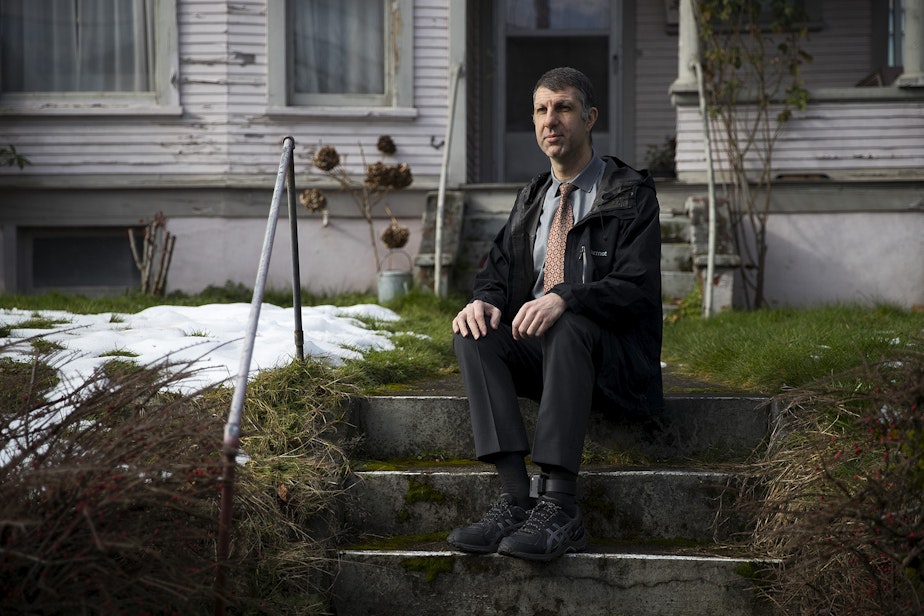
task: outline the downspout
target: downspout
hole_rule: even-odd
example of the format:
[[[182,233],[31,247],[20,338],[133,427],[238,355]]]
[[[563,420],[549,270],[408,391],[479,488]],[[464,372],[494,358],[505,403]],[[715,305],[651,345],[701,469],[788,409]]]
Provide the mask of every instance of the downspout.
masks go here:
[[[716,242],[716,217],[715,186],[712,155],[712,146],[709,127],[709,121],[706,104],[703,72],[701,62],[697,59],[694,63],[694,67],[697,77],[699,107],[702,118],[706,160],[707,164],[708,212],[708,233],[707,266],[703,289],[703,316],[709,318],[712,314]]]
[[[449,106],[445,139],[444,140],[440,179],[439,183],[435,227],[434,252],[434,294],[438,297],[442,297],[443,291],[441,287],[442,269],[443,222],[445,205],[445,196],[449,162],[449,158],[454,122],[458,83],[464,67],[458,63],[454,68],[451,77]]]

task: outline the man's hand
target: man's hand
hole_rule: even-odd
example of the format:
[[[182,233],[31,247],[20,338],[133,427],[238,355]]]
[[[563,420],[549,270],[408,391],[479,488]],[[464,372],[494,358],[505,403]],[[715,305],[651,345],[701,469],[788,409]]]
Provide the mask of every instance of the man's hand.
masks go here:
[[[541,297],[526,303],[522,306],[512,323],[512,332],[514,340],[519,340],[524,338],[541,336],[554,324],[567,308],[565,300],[559,295],[555,293],[547,293]]]
[[[474,300],[463,308],[454,319],[452,323],[453,331],[465,337],[471,335],[476,340],[488,334],[488,326],[496,331],[500,323],[502,310],[486,302],[479,300]]]

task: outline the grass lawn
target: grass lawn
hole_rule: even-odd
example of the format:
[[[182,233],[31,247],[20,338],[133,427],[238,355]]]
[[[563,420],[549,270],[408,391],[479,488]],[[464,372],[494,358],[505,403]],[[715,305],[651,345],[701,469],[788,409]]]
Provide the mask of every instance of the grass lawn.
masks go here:
[[[784,388],[797,387],[841,371],[901,353],[903,349],[924,343],[924,313],[885,306],[836,305],[807,309],[780,308],[755,311],[732,311],[707,319],[686,314],[665,323],[662,356],[674,373],[744,390],[771,395]],[[373,324],[394,331],[396,350],[369,353],[360,361],[346,364],[337,378],[349,380],[362,391],[376,391],[390,386],[446,376],[458,372],[451,348],[451,320],[466,299],[460,296],[440,299],[416,291],[389,306],[403,318],[394,324]],[[136,294],[105,298],[91,298],[53,294],[30,296],[0,295],[0,308],[67,310],[74,313],[135,312],[157,304],[199,305],[219,302],[250,302],[251,291],[239,285],[209,288],[197,295],[174,294],[164,297]],[[328,297],[303,294],[303,305],[335,304],[340,306],[376,302],[373,295],[356,294]],[[292,306],[290,291],[267,291],[265,301],[282,306]]]

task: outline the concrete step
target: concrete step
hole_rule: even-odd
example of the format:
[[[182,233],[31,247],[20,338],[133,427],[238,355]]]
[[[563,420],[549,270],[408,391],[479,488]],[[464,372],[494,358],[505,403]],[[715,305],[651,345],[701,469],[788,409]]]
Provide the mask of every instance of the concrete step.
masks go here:
[[[659,219],[660,224],[662,245],[675,244],[688,244],[691,240],[691,225],[689,217],[684,214],[679,214],[669,213],[662,210]]]
[[[731,473],[681,468],[585,468],[581,473],[577,497],[584,516],[585,528],[590,536],[618,541],[652,539],[701,543],[732,540],[747,527],[745,517],[734,509],[741,481]],[[500,490],[500,483],[491,466],[477,466],[356,472],[349,485],[345,519],[349,527],[364,534],[384,536],[445,532],[478,519],[495,502]]]
[[[672,272],[693,272],[693,248],[691,244],[687,243],[678,243],[676,244],[662,244],[661,251],[661,259],[662,281],[665,273]]]
[[[354,436],[361,436],[356,454],[358,470],[348,480],[343,512],[347,538],[366,542],[341,548],[333,590],[333,608],[338,615],[523,615],[762,616],[774,613],[760,600],[754,571],[776,564],[733,547],[748,526],[746,517],[734,506],[742,481],[731,461],[742,461],[765,442],[775,411],[765,398],[751,396],[669,395],[665,411],[659,417],[642,420],[593,414],[588,434],[584,459],[616,454],[634,462],[608,466],[584,462],[578,496],[590,542],[587,552],[566,555],[553,563],[533,563],[496,555],[472,556],[449,549],[444,539],[451,528],[477,520],[494,501],[501,487],[491,467],[466,463],[474,456],[467,401],[463,396],[421,395],[371,397],[354,405],[349,419]],[[538,405],[521,399],[528,430],[533,428]],[[420,463],[401,467],[399,460],[456,460],[442,465]]]
[[[665,410],[659,416],[645,420],[615,417],[598,413],[592,414],[585,449],[594,452],[614,452],[643,461],[704,459],[732,461],[743,460],[766,440],[774,410],[765,398],[746,396],[677,395],[667,397]],[[474,449],[467,400],[464,396],[374,396],[357,402],[351,411],[350,422],[360,439],[355,457],[385,460],[405,458],[436,459],[474,459]],[[528,430],[532,432],[537,411],[536,402],[520,400]]]
[[[592,545],[587,553],[569,554],[552,563],[533,563],[497,555],[476,556],[445,550],[343,550],[340,555],[340,573],[334,584],[334,607],[338,615],[390,616],[401,615],[430,616],[511,616],[515,615],[598,616],[764,616],[772,613],[755,591],[754,571],[773,564],[749,558],[675,552],[654,553],[650,548],[637,551],[599,549]]]
[[[682,299],[688,295],[696,288],[697,280],[697,274],[692,271],[662,271],[661,276],[661,283],[662,287],[661,292],[663,298]]]

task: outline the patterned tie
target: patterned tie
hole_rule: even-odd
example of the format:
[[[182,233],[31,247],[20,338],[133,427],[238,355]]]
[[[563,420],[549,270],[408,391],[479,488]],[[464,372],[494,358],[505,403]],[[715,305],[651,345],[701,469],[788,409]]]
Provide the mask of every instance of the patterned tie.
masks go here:
[[[569,183],[561,183],[560,188],[561,199],[559,207],[550,226],[547,247],[544,276],[544,290],[546,294],[553,286],[564,281],[564,258],[567,234],[573,226],[573,209],[570,194],[576,187]]]

